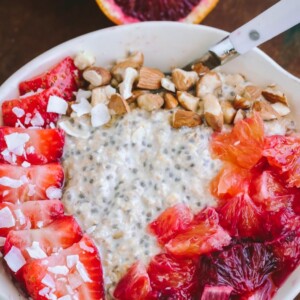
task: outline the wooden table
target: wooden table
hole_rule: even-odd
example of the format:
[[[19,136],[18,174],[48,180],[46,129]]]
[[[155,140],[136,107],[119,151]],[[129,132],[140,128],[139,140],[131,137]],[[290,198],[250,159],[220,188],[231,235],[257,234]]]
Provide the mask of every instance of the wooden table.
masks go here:
[[[43,52],[56,45],[69,39],[85,33],[114,25],[100,12],[94,0],[0,0],[0,83],[1,83],[24,64]],[[249,20],[273,4],[277,2],[276,0],[270,0],[266,1],[258,0],[220,0],[220,2],[212,13],[204,20],[203,24],[231,31]],[[260,47],[283,67],[296,76],[300,77],[300,27],[299,25]]]

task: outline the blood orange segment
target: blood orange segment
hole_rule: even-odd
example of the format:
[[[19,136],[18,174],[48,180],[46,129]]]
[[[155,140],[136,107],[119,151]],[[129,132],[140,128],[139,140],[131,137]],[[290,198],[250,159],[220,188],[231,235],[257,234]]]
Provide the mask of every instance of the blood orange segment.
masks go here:
[[[159,20],[172,21],[180,21],[190,23],[200,23],[210,12],[214,8],[218,1],[219,0],[187,0],[183,1],[171,0],[134,0],[130,1],[124,0],[96,0],[100,8],[108,18],[117,24],[135,23],[135,22]]]
[[[248,118],[240,121],[236,124],[230,133],[216,133],[214,134],[210,145],[213,158],[218,158],[224,161],[230,162],[244,168],[249,169],[256,165],[262,157],[264,146],[264,125],[261,117],[256,113],[252,118]]]

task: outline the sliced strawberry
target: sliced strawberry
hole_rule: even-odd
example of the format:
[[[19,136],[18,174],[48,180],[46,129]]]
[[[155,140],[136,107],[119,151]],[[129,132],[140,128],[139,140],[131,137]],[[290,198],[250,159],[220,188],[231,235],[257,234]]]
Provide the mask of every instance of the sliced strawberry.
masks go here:
[[[55,199],[60,198],[64,179],[64,171],[62,167],[59,163],[53,163],[49,164],[36,166],[31,166],[27,168],[4,164],[0,164],[0,202],[10,202],[14,203],[19,202],[23,202],[32,200]]]
[[[276,288],[270,279],[269,279],[265,281],[264,285],[257,289],[253,292],[246,294],[248,295],[244,295],[239,299],[242,300],[271,300],[273,294],[275,293],[276,289]]]
[[[151,290],[149,276],[144,266],[141,262],[137,262],[131,266],[127,272],[121,279],[117,285],[114,292],[114,297],[118,300],[130,300],[128,299],[142,300],[146,299]]]
[[[56,124],[59,115],[56,113],[51,113],[47,112],[47,107],[49,100],[50,96],[56,95],[60,96],[59,90],[55,88],[51,88],[27,97],[21,98],[19,99],[7,100],[2,103],[3,124],[6,126],[15,127],[37,127],[48,128],[51,123]]]
[[[171,254],[182,257],[189,257],[198,256],[213,251],[222,249],[222,247],[227,246],[230,242],[231,239],[228,233],[219,225],[219,221],[217,213],[215,212],[213,208],[207,208],[202,213],[205,217],[203,221],[201,214],[197,216],[195,221],[185,230],[178,234],[165,245],[166,250]]]
[[[25,162],[36,165],[39,164],[44,164],[59,161],[63,154],[64,140],[64,131],[59,129],[29,129],[5,127],[0,127],[0,162],[20,165]]]
[[[248,118],[238,122],[234,127],[230,133],[218,133],[214,134],[211,143],[211,149],[213,157],[238,165],[243,168],[250,169],[261,159],[264,146],[264,127],[263,122],[259,114],[255,114],[252,118]]]
[[[148,272],[150,279],[151,285],[153,292],[159,295],[160,299],[169,299],[175,295],[180,295],[186,299],[191,299],[195,292],[196,284],[196,265],[194,261],[190,259],[178,259],[171,256],[167,254],[159,254],[153,257],[148,267]]]
[[[290,187],[300,187],[300,139],[296,137],[287,136],[275,135],[266,138],[263,154],[268,160],[269,164],[279,170],[285,176]]]
[[[203,292],[200,300],[229,300],[230,298],[231,293],[233,289],[231,286],[210,286],[206,285]]]
[[[55,299],[69,295],[70,297],[65,299],[77,299],[100,300],[104,300],[103,274],[101,262],[97,248],[89,237],[84,236],[79,242],[74,244],[70,247],[46,258],[34,260],[25,265],[23,269],[23,279],[28,293],[33,299],[38,300]]]
[[[256,239],[264,235],[263,225],[264,217],[262,210],[254,204],[251,198],[246,194],[242,194],[240,195],[228,200],[223,206],[218,209],[220,217],[220,224],[226,229],[230,232],[231,236],[246,238],[249,237]]]
[[[203,285],[231,286],[233,288],[232,295],[242,295],[246,293],[252,292],[263,285],[267,279],[268,275],[276,269],[277,261],[271,252],[263,244],[255,243],[232,245],[222,251],[212,253],[201,258],[199,268],[199,283]]]
[[[158,240],[160,244],[164,244],[172,238],[178,233],[186,229],[193,219],[193,215],[191,211],[187,205],[183,204],[178,204],[174,206],[169,208],[168,208],[162,213],[154,221],[150,223],[148,227],[151,233],[157,236]]]
[[[20,250],[26,261],[33,259],[46,257],[53,253],[57,253],[60,249],[64,249],[69,247],[80,240],[82,236],[82,230],[73,216],[62,216],[47,226],[39,229],[35,229],[15,231],[10,231],[7,236],[4,248],[4,253],[6,254],[14,247]]]
[[[59,89],[62,95],[65,100],[71,100],[73,97],[73,92],[77,91],[78,87],[78,70],[74,63],[72,58],[68,57],[64,59],[51,69],[47,72],[37,76],[29,80],[24,81],[19,84],[19,90],[21,95],[25,94],[31,91],[36,91],[40,88],[43,89],[47,89],[54,86]]]
[[[236,165],[230,163],[226,163],[218,174],[211,182],[211,193],[219,199],[226,199],[231,198],[238,195],[242,193],[246,193],[248,191],[252,178],[251,172],[247,169],[242,168]]]

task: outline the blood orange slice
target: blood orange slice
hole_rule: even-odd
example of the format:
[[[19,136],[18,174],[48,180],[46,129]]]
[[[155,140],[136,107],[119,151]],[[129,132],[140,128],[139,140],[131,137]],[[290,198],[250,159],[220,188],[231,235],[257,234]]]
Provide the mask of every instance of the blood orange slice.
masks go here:
[[[218,0],[184,0],[182,1],[174,0],[101,0],[96,0],[99,6],[106,16],[112,21],[117,24],[124,24],[145,21],[163,20],[168,21],[180,21],[190,23],[200,23],[210,12],[217,4]]]

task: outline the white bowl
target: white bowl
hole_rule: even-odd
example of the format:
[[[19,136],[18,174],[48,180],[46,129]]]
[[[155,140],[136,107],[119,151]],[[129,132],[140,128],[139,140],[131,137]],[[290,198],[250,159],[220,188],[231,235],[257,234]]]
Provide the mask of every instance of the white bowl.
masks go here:
[[[17,88],[20,81],[27,79],[44,71],[67,55],[74,55],[80,51],[85,50],[95,55],[97,59],[97,64],[107,66],[111,64],[116,58],[120,58],[126,55],[128,51],[139,50],[145,54],[145,65],[156,67],[166,71],[175,66],[182,66],[199,57],[212,45],[228,34],[227,32],[210,27],[170,22],[149,22],[109,28],[90,33],[68,41],[44,53],[27,64],[9,78],[0,88],[0,101],[18,96]],[[242,73],[255,84],[263,86],[273,83],[277,83],[286,94],[290,102],[294,116],[296,121],[300,116],[300,107],[297,103],[300,91],[300,80],[288,73],[278,65],[269,57],[257,48],[225,65],[222,69],[228,72],[235,72]],[[276,295],[274,299],[279,300],[292,300],[300,291],[300,269],[294,273]],[[0,263],[0,300],[12,300],[25,299],[16,291]]]

